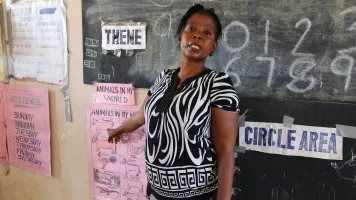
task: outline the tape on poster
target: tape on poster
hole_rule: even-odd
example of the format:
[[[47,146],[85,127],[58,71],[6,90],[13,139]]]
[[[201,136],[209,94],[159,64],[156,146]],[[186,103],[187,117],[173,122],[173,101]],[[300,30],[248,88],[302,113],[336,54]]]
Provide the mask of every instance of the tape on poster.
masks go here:
[[[238,146],[238,152],[241,153],[245,153],[246,152],[246,148],[241,146]]]
[[[245,127],[245,125],[246,117],[248,116],[247,113],[248,113],[250,109],[248,109],[241,115],[240,115],[238,123],[238,127]]]
[[[344,137],[355,139],[356,139],[356,127],[343,125],[337,124],[336,125],[336,129],[337,135]]]
[[[284,115],[283,120],[283,126],[288,128],[292,128],[292,126],[294,122],[294,118]]]

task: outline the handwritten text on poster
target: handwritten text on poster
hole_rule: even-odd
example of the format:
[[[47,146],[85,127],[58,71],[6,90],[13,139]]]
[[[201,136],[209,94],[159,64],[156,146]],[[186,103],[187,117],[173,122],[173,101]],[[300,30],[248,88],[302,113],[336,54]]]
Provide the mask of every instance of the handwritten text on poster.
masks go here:
[[[50,139],[50,125],[49,112],[48,89],[13,86],[5,85],[5,114],[7,125],[7,137],[9,152],[10,164],[22,168],[51,177],[51,162]]]
[[[100,83],[95,83],[96,92],[95,97],[96,95],[96,103],[105,103],[109,104],[126,105],[135,105],[135,100],[134,89],[132,84],[120,84]]]
[[[39,81],[58,84],[62,84],[64,77],[64,71],[67,61],[66,34],[66,17],[65,8],[62,1],[57,0],[55,1],[20,2],[11,4],[11,21],[12,45],[11,49],[13,73],[15,77],[23,78],[26,77],[35,78]]]

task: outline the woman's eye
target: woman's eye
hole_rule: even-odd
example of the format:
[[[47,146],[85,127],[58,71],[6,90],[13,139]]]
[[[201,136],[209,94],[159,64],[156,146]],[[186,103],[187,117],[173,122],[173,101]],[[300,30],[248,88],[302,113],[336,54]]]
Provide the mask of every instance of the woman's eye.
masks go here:
[[[210,35],[212,34],[208,31],[206,31],[205,33],[206,35]]]
[[[189,32],[190,31],[193,30],[193,27],[188,27]]]

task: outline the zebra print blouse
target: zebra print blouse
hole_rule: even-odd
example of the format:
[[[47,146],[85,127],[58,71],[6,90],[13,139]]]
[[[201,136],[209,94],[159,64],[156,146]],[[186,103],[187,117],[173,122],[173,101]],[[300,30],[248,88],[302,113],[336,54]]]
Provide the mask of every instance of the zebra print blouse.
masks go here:
[[[210,137],[211,115],[211,107],[217,107],[228,111],[239,112],[239,98],[232,84],[230,77],[224,73],[219,73],[212,70],[208,69],[196,76],[183,81],[181,87],[177,89],[179,68],[164,70],[157,78],[148,93],[149,98],[145,106],[146,150],[146,162],[148,178],[148,190],[152,191],[152,195],[159,200],[172,198],[199,199],[215,192],[217,188],[218,169],[217,168],[217,157]]]

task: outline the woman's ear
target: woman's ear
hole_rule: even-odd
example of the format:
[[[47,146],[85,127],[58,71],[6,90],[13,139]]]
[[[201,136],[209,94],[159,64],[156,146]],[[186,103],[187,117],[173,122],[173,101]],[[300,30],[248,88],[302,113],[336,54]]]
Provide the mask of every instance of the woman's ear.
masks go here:
[[[178,37],[178,45],[180,46],[181,41],[182,37],[182,36],[181,32]]]
[[[215,51],[217,49],[218,45],[218,41],[215,41],[212,48],[212,51]]]

